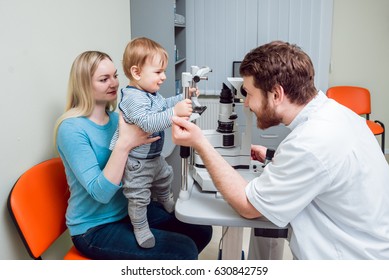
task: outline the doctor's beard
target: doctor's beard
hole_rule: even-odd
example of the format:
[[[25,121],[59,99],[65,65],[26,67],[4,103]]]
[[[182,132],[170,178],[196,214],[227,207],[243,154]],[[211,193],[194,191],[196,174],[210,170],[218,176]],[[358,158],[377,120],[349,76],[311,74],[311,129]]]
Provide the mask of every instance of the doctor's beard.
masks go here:
[[[277,116],[276,111],[269,107],[267,101],[265,105],[264,103],[260,111],[257,115],[256,113],[257,121],[257,127],[261,129],[266,129],[270,127],[279,125],[281,123],[282,119],[281,117]]]

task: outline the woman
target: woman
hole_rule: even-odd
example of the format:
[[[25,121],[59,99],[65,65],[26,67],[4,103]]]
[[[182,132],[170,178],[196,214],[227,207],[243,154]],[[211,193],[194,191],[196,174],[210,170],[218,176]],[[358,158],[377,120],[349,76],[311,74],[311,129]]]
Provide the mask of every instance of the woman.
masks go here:
[[[73,63],[69,79],[66,111],[59,119],[55,128],[55,134],[56,146],[64,164],[70,191],[70,197],[66,216],[67,224],[75,247],[86,256],[92,259],[197,259],[198,255],[211,239],[212,231],[211,227],[185,224],[177,220],[174,215],[166,212],[161,205],[155,202],[150,204],[147,211],[150,227],[157,241],[157,245],[149,249],[145,249],[138,246],[134,235],[132,226],[127,214],[127,201],[121,191],[121,181],[129,151],[137,146],[157,141],[159,137],[149,138],[149,135],[134,125],[125,124],[123,117],[112,111],[116,108],[117,92],[118,88],[117,71],[111,59],[107,54],[96,51],[88,51],[79,55]],[[119,137],[113,150],[109,151],[109,144],[119,122]]]

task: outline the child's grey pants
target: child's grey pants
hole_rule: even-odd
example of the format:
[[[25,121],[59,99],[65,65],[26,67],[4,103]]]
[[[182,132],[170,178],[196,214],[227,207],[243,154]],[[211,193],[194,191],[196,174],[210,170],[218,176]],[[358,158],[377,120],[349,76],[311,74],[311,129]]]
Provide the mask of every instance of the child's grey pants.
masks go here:
[[[152,191],[160,201],[168,198],[171,192],[171,183],[173,179],[173,171],[171,166],[169,166],[164,157],[160,156],[152,159],[139,159],[128,157],[122,181],[123,185],[123,193],[128,200],[128,213],[133,223],[141,224],[147,222],[147,207],[150,202]]]

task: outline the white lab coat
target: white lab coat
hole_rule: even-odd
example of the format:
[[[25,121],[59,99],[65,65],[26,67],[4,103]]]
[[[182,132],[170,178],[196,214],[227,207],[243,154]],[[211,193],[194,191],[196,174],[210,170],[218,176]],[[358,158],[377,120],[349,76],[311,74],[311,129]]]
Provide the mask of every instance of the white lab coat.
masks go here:
[[[304,108],[288,127],[292,130],[279,146],[272,162],[266,166],[261,176],[251,181],[246,188],[247,197],[256,209],[276,225],[283,227],[289,224],[293,229],[290,239],[290,245],[293,255],[298,259],[389,259],[389,167],[376,139],[367,126],[364,119],[345,107],[327,98],[321,91],[318,96]]]

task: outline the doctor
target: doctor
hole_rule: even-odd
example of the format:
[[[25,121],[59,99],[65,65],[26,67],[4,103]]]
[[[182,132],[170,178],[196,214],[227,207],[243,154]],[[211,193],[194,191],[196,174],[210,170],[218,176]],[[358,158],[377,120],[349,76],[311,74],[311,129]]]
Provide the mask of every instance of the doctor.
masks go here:
[[[314,84],[314,69],[310,57],[297,46],[279,40],[256,48],[246,55],[241,65],[240,73],[243,78],[243,86],[247,93],[245,104],[257,117],[257,126],[262,130],[282,123],[290,128],[291,132],[279,146],[271,163],[266,166],[261,176],[248,182],[223,159],[207,140],[198,126],[182,118],[173,117],[172,140],[178,145],[191,146],[198,152],[209,172],[215,185],[230,205],[242,216],[249,219],[264,216],[276,225],[283,227],[290,224],[291,230],[289,245],[295,259],[389,259],[389,167],[376,139],[367,126],[364,119],[345,107],[326,97],[321,91],[317,91]],[[253,157],[262,160],[266,149],[260,146],[252,146]]]

